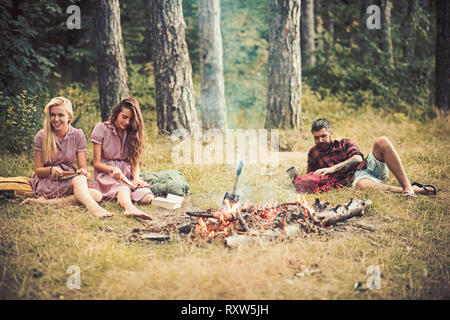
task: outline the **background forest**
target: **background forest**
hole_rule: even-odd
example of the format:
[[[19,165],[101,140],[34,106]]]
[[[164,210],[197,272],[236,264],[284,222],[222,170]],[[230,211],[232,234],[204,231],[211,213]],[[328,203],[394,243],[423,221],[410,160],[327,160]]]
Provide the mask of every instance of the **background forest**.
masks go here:
[[[320,100],[332,96],[343,102],[349,110],[359,110],[369,106],[405,117],[412,117],[423,121],[433,117],[435,74],[434,68],[436,25],[436,1],[395,1],[390,20],[392,47],[391,55],[382,47],[382,31],[366,29],[366,17],[361,10],[365,1],[315,1],[314,3],[315,32],[313,53],[302,51],[302,80],[305,90],[310,90]],[[14,151],[27,151],[31,145],[31,140],[41,123],[39,110],[50,97],[62,92],[69,92],[77,115],[95,113],[99,108],[97,83],[95,42],[93,30],[93,9],[90,1],[1,1],[1,37],[2,57],[0,61],[1,79],[1,102],[2,149]],[[221,4],[221,29],[223,41],[223,58],[226,102],[230,128],[236,127],[235,115],[244,110],[251,110],[255,114],[265,114],[267,94],[268,31],[270,13],[268,0],[223,0]],[[138,98],[144,110],[155,112],[155,87],[148,32],[148,10],[144,0],[119,2],[130,94]],[[184,0],[183,11],[186,24],[186,36],[192,67],[197,109],[199,109],[200,63],[199,53],[198,4],[197,0]],[[70,4],[78,4],[81,10],[81,29],[68,30],[65,23],[69,15],[65,11]],[[303,105],[303,118],[308,115],[309,105]],[[314,65],[308,60],[311,55],[314,60]],[[247,125],[262,126],[261,122]]]
[[[141,220],[125,216],[116,201],[102,201],[101,206],[114,213],[113,217],[101,220],[90,216],[82,207],[19,205],[20,199],[0,200],[0,299],[400,299],[448,299],[450,295],[449,215],[450,127],[448,112],[449,90],[436,90],[449,84],[436,78],[448,77],[449,2],[445,0],[301,0],[300,39],[295,39],[301,46],[301,81],[294,91],[301,99],[300,126],[284,127],[267,125],[268,103],[277,69],[272,67],[271,58],[279,53],[269,44],[277,35],[272,27],[275,3],[291,4],[298,1],[250,0],[220,0],[221,26],[227,129],[280,128],[280,163],[273,167],[245,164],[237,187],[242,200],[257,204],[290,202],[298,196],[285,170],[293,165],[305,173],[307,151],[314,143],[310,130],[311,121],[323,116],[331,121],[337,139],[352,138],[367,156],[376,137],[387,136],[396,148],[411,180],[434,184],[438,190],[437,196],[423,196],[410,200],[395,194],[349,188],[304,196],[311,204],[316,197],[336,205],[346,203],[352,198],[370,199],[373,203],[358,221],[368,229],[280,241],[262,241],[233,251],[216,242],[195,243],[175,240],[162,243],[131,241],[133,230],[144,227]],[[159,126],[160,107],[158,91],[158,62],[165,57],[160,54],[156,60],[150,22],[156,16],[151,14],[160,3],[180,4],[177,0],[153,1],[0,0],[0,177],[33,176],[33,137],[42,127],[43,109],[51,97],[62,95],[70,99],[74,109],[73,127],[82,128],[88,142],[87,152],[89,168],[92,174],[92,145],[90,135],[95,124],[101,121],[101,80],[97,68],[97,4],[120,3],[120,17],[129,92],[142,106],[147,136],[140,172],[151,173],[173,168],[182,172],[191,189],[181,208],[169,212],[152,205],[138,206],[157,221],[171,215],[220,207],[225,191],[232,191],[236,166],[227,164],[174,164],[170,155],[175,142]],[[202,107],[202,62],[199,5],[205,0],[182,0],[187,45],[192,72],[194,103],[199,122],[209,114]],[[370,266],[378,266],[381,273],[381,290],[367,290],[357,284],[366,282]],[[381,29],[368,29],[366,9],[371,3],[381,7]],[[81,290],[67,288],[68,266],[79,265],[81,272]],[[70,15],[66,10],[72,4],[80,6],[81,29],[68,29],[66,22]],[[445,50],[436,49],[439,25]],[[391,174],[386,183],[397,184]]]

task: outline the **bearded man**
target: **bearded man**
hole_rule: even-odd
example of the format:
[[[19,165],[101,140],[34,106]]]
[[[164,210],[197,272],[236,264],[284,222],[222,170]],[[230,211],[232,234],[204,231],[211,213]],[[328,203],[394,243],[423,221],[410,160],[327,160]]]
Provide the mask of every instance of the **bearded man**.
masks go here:
[[[351,185],[363,189],[373,189],[392,192],[401,194],[407,197],[417,197],[417,194],[436,195],[436,188],[432,185],[426,185],[416,182],[411,184],[408,178],[399,156],[397,152],[388,138],[383,136],[376,138],[371,152],[364,160],[364,156],[357,145],[351,139],[333,140],[332,137],[334,133],[329,121],[323,118],[315,120],[312,124],[311,131],[314,137],[315,145],[308,153],[308,161],[307,172],[320,177],[328,176],[334,179],[342,185],[347,186]],[[385,184],[390,170],[393,173],[401,187]]]

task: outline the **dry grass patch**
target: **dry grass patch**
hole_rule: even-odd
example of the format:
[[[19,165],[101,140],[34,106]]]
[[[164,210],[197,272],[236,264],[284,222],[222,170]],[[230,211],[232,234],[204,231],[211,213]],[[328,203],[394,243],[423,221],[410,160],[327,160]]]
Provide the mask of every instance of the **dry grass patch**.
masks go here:
[[[56,208],[33,205],[19,207],[16,201],[2,202],[0,208],[0,298],[37,299],[328,299],[439,299],[449,298],[449,189],[448,184],[450,127],[447,120],[437,120],[424,124],[410,120],[399,119],[370,109],[357,113],[333,101],[320,101],[305,94],[305,127],[301,132],[283,131],[280,136],[289,151],[304,153],[314,144],[309,129],[310,120],[320,116],[330,116],[337,138],[348,137],[356,141],[365,155],[369,152],[376,136],[386,135],[398,150],[411,180],[435,184],[439,191],[438,197],[424,197],[408,200],[397,195],[350,189],[336,190],[318,196],[321,200],[337,204],[346,203],[352,198],[371,199],[373,203],[362,219],[374,226],[375,232],[366,231],[356,234],[340,233],[281,241],[260,241],[236,250],[226,249],[220,242],[202,243],[175,241],[164,243],[135,243],[128,241],[132,228],[142,228],[141,222],[133,218],[126,218],[115,202],[101,204],[116,213],[111,219],[99,220],[89,217],[85,209],[80,207]],[[147,146],[141,167],[148,172],[174,168],[182,172],[190,186],[191,193],[181,210],[218,208],[226,191],[231,191],[234,182],[236,165],[174,165],[171,161],[171,150],[175,144],[170,138],[157,136],[153,126],[149,126]],[[238,186],[242,201],[263,204],[270,201],[285,202],[295,199],[295,191],[285,171],[290,161],[301,171],[305,170],[306,158],[286,160],[268,171],[257,165],[245,165]],[[28,156],[15,157],[4,153],[0,158],[1,176],[32,175],[32,159]],[[353,290],[354,284],[359,281],[365,283],[368,277],[367,267],[377,265],[381,272],[381,290]],[[81,290],[69,290],[66,286],[69,265],[79,265],[81,272]],[[140,206],[156,217],[162,212],[155,207]],[[306,195],[307,200],[312,201],[318,195]],[[306,269],[318,271],[300,276]],[[388,182],[397,183],[391,175]],[[246,120],[237,116],[236,122]]]

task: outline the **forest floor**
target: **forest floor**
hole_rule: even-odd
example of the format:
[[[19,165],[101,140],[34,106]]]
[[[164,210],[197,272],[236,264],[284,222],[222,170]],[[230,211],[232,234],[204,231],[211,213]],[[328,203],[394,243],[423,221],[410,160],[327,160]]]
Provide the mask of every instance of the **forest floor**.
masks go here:
[[[409,200],[399,195],[348,188],[318,195],[305,195],[309,202],[316,198],[336,204],[346,203],[352,198],[369,199],[373,202],[364,216],[356,219],[372,226],[374,230],[355,233],[337,233],[330,236],[318,235],[281,241],[262,241],[233,249],[226,248],[221,242],[192,242],[181,239],[165,242],[133,242],[129,240],[133,229],[144,227],[139,219],[125,217],[116,202],[102,202],[104,206],[115,213],[114,217],[101,220],[89,216],[83,207],[45,207],[35,204],[19,206],[19,200],[1,201],[0,206],[0,299],[374,299],[450,299],[449,221],[450,185],[449,181],[450,125],[448,120],[434,120],[424,124],[399,116],[369,110],[338,115],[325,108],[324,116],[331,117],[336,139],[347,137],[356,141],[365,155],[369,152],[375,138],[383,135],[388,137],[397,149],[411,181],[436,184],[438,196],[422,196]],[[219,207],[225,191],[231,191],[234,181],[236,165],[217,164],[175,165],[171,159],[171,151],[176,144],[169,137],[159,136],[149,129],[148,142],[142,163],[142,171],[153,172],[173,168],[181,171],[189,184],[191,193],[178,212]],[[286,202],[295,199],[295,191],[285,171],[292,165],[304,172],[306,164],[306,152],[314,144],[309,128],[312,117],[308,116],[303,130],[280,132],[280,145],[285,154],[269,174],[258,165],[245,164],[239,183],[238,192],[244,200],[260,203],[271,201]],[[0,176],[31,176],[33,172],[32,155],[13,156],[3,152],[0,156]],[[355,282],[365,283],[373,274],[369,266],[376,266],[380,272],[380,289],[354,290]],[[68,290],[67,281],[71,274],[69,266],[79,266],[81,280],[80,289]],[[167,214],[166,210],[152,206],[139,206],[155,217]],[[245,124],[249,113],[235,116]],[[89,142],[88,159],[92,160],[92,146]],[[391,173],[387,182],[397,184]],[[307,268],[316,272],[304,272]]]

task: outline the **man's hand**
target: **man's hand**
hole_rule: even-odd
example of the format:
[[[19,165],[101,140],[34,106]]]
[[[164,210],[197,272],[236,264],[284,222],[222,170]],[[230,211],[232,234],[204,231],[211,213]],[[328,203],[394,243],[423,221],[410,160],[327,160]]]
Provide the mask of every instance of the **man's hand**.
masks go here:
[[[313,172],[313,175],[321,177],[331,174],[335,172],[335,168],[333,167],[330,167],[326,168],[322,168],[317,170]]]

